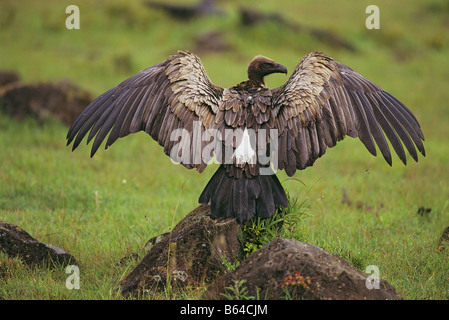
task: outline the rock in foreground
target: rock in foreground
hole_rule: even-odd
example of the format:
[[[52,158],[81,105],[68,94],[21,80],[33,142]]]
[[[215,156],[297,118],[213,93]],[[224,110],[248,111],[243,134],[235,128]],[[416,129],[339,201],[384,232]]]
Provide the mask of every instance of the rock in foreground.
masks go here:
[[[136,294],[144,290],[163,290],[169,281],[173,288],[183,287],[187,285],[199,286],[212,283],[217,277],[225,273],[226,269],[223,264],[223,258],[232,263],[242,255],[242,249],[238,235],[241,229],[235,219],[222,219],[214,220],[209,217],[210,207],[206,205],[201,205],[191,212],[179,223],[175,227],[171,233],[164,235],[160,241],[156,242],[151,249],[134,270],[129,273],[121,282],[122,294],[126,296]]]
[[[294,240],[278,238],[257,251],[250,256],[239,265],[233,273],[229,273],[217,279],[207,292],[206,298],[213,299],[223,299],[225,294],[229,294],[229,289],[225,289],[234,285],[236,280],[245,280],[243,284],[248,290],[247,296],[259,297],[259,299],[308,299],[339,300],[354,300],[403,299],[391,285],[384,280],[379,279],[378,284],[369,282],[372,289],[367,289],[367,282],[368,274],[364,274],[347,261],[335,255],[330,254],[315,246]]]
[[[253,297],[257,299],[314,299],[337,300],[370,300],[403,299],[389,283],[381,279],[371,279],[372,274],[363,273],[347,261],[312,245],[294,240],[277,238],[243,260],[243,246],[240,242],[242,227],[235,219],[211,219],[209,215],[210,209],[208,205],[201,205],[186,216],[170,233],[160,236],[141,262],[120,283],[123,296],[137,296],[143,292],[164,292],[168,283],[172,289],[183,288],[187,286],[196,287],[209,286],[203,298],[208,299],[219,299],[234,298],[241,299]],[[223,264],[223,260],[234,266],[237,260],[241,263],[230,273]],[[228,290],[240,282],[239,290]]]
[[[5,222],[0,221],[0,251],[2,251],[11,257],[20,257],[24,263],[28,265],[36,265],[51,264],[55,263],[64,266],[77,263],[75,258],[69,253],[58,247],[40,242],[31,236],[19,226]]]

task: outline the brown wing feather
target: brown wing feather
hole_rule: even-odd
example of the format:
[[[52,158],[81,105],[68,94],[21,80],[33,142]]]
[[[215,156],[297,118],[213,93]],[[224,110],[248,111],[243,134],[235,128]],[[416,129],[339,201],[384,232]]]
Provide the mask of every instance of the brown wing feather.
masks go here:
[[[425,156],[425,150],[423,144],[424,137],[417,119],[407,107],[386,91],[348,67],[319,52],[313,52],[302,59],[291,76],[284,85],[273,90],[273,102],[272,107],[276,112],[276,126],[279,131],[280,139],[283,135],[295,141],[291,144],[296,156],[296,164],[291,161],[279,161],[279,169],[286,169],[287,174],[292,175],[298,169],[302,169],[313,164],[315,160],[324,154],[327,147],[332,147],[346,136],[358,137],[371,154],[376,155],[376,143],[387,163],[391,165],[392,161],[388,140],[402,162],[406,165],[406,156],[403,146],[404,145],[414,160],[418,159],[416,148]],[[279,159],[291,159],[291,149],[279,148]]]
[[[185,129],[192,135],[192,121],[200,121],[203,129],[215,127],[215,118],[222,98],[223,88],[214,85],[210,80],[199,58],[192,53],[180,51],[178,54],[163,62],[157,64],[142,71],[101,95],[91,103],[85,109],[73,123],[67,135],[67,144],[73,143],[73,151],[88,133],[87,143],[94,139],[91,154],[93,156],[107,136],[109,136],[105,144],[106,149],[118,139],[139,131],[144,131],[149,134],[163,147],[166,154],[170,155],[171,148],[175,142],[170,140],[170,134],[176,129]],[[183,164],[189,168],[194,167],[201,171],[205,167],[204,163],[198,164],[189,159],[189,163]],[[192,158],[196,153],[190,152]]]

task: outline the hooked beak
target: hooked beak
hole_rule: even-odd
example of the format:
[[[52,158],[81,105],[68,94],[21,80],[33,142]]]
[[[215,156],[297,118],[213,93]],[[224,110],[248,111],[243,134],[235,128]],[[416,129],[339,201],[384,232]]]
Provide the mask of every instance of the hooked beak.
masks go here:
[[[276,70],[275,72],[280,73],[288,74],[286,73],[288,73],[287,69],[284,65],[278,64],[277,63]]]

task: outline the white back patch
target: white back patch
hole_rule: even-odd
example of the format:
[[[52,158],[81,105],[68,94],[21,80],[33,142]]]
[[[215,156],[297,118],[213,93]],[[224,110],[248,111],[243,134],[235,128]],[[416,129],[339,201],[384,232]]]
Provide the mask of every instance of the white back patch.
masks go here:
[[[256,164],[257,157],[256,156],[256,152],[252,149],[250,141],[250,138],[248,134],[247,128],[245,127],[243,134],[242,140],[240,144],[236,149],[233,155],[233,157],[236,161],[237,164],[242,164],[246,163],[251,164]]]

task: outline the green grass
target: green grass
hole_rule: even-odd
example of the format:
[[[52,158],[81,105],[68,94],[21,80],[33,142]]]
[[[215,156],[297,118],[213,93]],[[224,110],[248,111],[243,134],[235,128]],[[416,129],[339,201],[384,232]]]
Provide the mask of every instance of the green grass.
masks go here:
[[[80,1],[81,30],[65,29],[65,8],[71,1],[8,1],[0,3],[0,69],[18,70],[26,82],[67,78],[98,95],[139,70],[165,59],[179,49],[195,49],[195,37],[215,29],[222,32],[233,49],[225,52],[200,55],[213,83],[228,87],[244,79],[248,61],[257,54],[264,54],[284,64],[292,71],[302,56],[313,50],[321,50],[358,71],[386,89],[410,107],[420,120],[425,136],[426,157],[404,167],[396,156],[391,168],[379,157],[372,157],[359,141],[349,138],[330,150],[311,167],[288,179],[284,172],[278,172],[278,176],[291,196],[299,199],[308,215],[291,238],[300,238],[346,258],[363,271],[369,265],[378,265],[382,278],[389,282],[407,299],[449,299],[449,251],[437,252],[437,243],[442,230],[449,225],[448,122],[447,100],[449,37],[447,16],[448,8],[445,1],[392,1],[379,4],[381,15],[381,29],[368,31],[364,26],[368,1],[349,2],[259,1],[260,10],[283,13],[288,20],[332,30],[347,37],[357,48],[356,53],[337,49],[309,36],[288,31],[273,23],[242,29],[236,9],[241,1],[223,1],[228,16],[204,18],[188,23],[176,22],[157,12],[144,9],[138,2],[114,1]],[[0,219],[19,225],[39,240],[69,250],[80,262],[81,289],[69,291],[65,286],[65,269],[29,268],[0,254],[0,297],[7,299],[121,299],[117,291],[119,281],[137,262],[117,266],[121,258],[132,252],[145,253],[144,244],[149,238],[167,231],[197,205],[197,198],[216,168],[210,166],[202,175],[173,164],[158,145],[143,133],[121,139],[105,152],[101,150],[91,160],[88,147],[83,146],[73,153],[65,145],[66,126],[56,122],[16,121],[2,115],[0,119]],[[193,298],[200,295],[193,289],[184,295],[162,295],[149,298]],[[269,87],[281,84],[286,78],[280,74],[267,78]],[[428,216],[417,215],[418,207],[433,208]],[[352,204],[342,203],[343,189]]]

